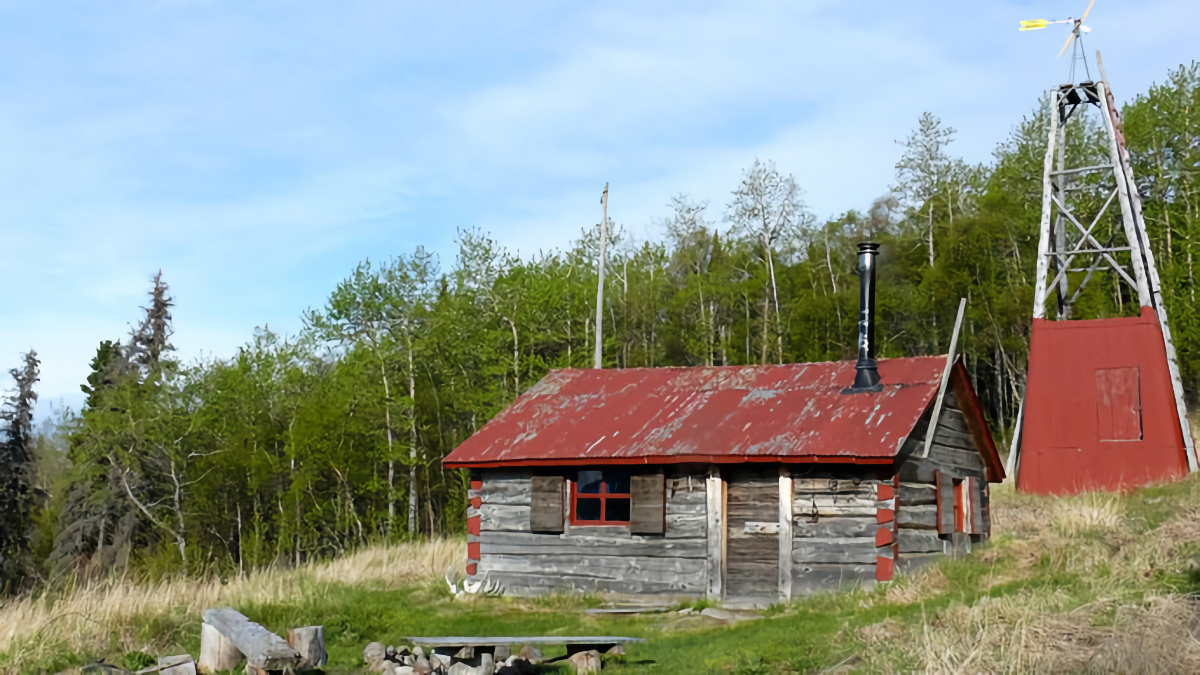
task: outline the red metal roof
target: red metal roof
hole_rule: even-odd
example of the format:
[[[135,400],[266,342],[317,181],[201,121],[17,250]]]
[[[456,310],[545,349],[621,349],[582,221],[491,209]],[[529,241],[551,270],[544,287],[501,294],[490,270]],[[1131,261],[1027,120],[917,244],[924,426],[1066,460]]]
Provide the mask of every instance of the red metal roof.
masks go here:
[[[778,461],[809,461],[890,463],[935,396],[945,364],[945,356],[879,360],[878,367],[884,391],[877,393],[840,394],[854,379],[853,361],[785,365],[552,371],[444,459],[450,468],[580,464]]]

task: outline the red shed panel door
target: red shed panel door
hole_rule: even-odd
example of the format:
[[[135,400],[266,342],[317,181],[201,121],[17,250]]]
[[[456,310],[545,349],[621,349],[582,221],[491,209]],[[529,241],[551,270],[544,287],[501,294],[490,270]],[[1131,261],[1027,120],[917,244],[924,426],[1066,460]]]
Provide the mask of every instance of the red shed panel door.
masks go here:
[[[1150,308],[1144,308],[1140,317],[1079,321],[1033,321],[1018,481],[1020,491],[1048,494],[1068,494],[1091,490],[1127,490],[1155,481],[1179,479],[1187,474],[1186,452],[1171,385],[1164,344],[1156,316]]]
[[[1139,377],[1139,368],[1135,367],[1103,368],[1095,370],[1095,379],[1097,410],[1097,428],[1099,441],[1129,441],[1142,439],[1142,422]]]

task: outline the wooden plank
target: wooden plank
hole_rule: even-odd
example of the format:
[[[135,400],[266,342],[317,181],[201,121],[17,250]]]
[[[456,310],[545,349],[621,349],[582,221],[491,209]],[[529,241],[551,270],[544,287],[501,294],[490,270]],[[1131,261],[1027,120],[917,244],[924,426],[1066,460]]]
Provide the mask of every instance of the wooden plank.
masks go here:
[[[202,617],[204,622],[210,625],[231,642],[235,648],[245,656],[248,666],[264,670],[292,670],[299,662],[302,656],[281,637],[271,632],[229,607],[203,610]]]
[[[719,600],[723,593],[723,566],[724,514],[723,504],[724,500],[724,485],[718,469],[712,468],[706,478],[706,536],[708,548],[706,560],[706,596],[713,600]]]
[[[600,579],[589,577],[566,575],[551,577],[545,575],[510,572],[496,572],[488,577],[499,584],[505,594],[520,597],[528,597],[554,592],[591,593],[597,592],[639,596],[644,599],[646,595],[654,594],[672,597],[700,597],[704,592],[704,576],[696,575],[651,581]]]
[[[870,587],[874,585],[875,565],[825,564],[805,564],[794,567],[793,584],[793,592],[794,596],[819,594],[839,589],[846,589],[858,586]]]
[[[534,531],[555,532],[562,532],[564,528],[565,509],[564,504],[564,479],[560,476],[532,476],[531,481],[532,494],[531,503],[531,510],[529,516],[529,528]]]
[[[841,505],[823,504],[817,501],[815,514],[818,520],[828,517],[849,517],[874,516],[878,508],[877,503],[873,501],[868,505]],[[813,514],[813,502],[802,503],[798,501],[793,504],[794,517],[793,521],[798,525],[803,522],[812,520]]]
[[[958,475],[976,475],[983,478],[984,474],[983,470],[963,467],[935,461],[932,457],[928,459],[910,457],[902,463],[899,473],[901,481],[913,483],[936,483],[936,472],[941,471]]]
[[[966,298],[961,298],[951,338],[950,345],[942,375],[940,379],[938,393],[935,399],[930,420],[939,421],[946,396],[947,389],[951,376],[951,372],[957,356],[958,339],[967,302]],[[926,434],[922,457],[928,457],[930,449],[931,438]]]
[[[939,441],[932,445],[930,456],[931,460],[953,467],[958,467],[974,472],[983,470],[984,466],[981,457],[975,452],[945,446]]]
[[[790,470],[781,466],[779,478],[779,498],[778,521],[779,526],[778,547],[778,588],[780,598],[785,601],[790,600],[792,595],[792,568],[793,516],[793,506],[795,491]]]
[[[873,479],[861,481],[857,483],[848,479],[826,478],[819,479],[805,478],[794,478],[795,491],[796,499],[806,499],[815,494],[822,495],[857,495],[865,497],[872,497],[875,493],[875,486],[881,482]]]
[[[945,428],[939,428],[934,438],[934,442],[939,443],[947,447],[958,449],[978,456],[978,452],[975,446],[974,438],[970,434],[962,433]]]
[[[951,476],[942,472],[938,472],[936,486],[937,490],[936,521],[938,534],[947,534],[955,531],[954,496],[953,480]]]
[[[943,412],[941,417],[938,422],[937,430],[945,429],[970,436],[970,429],[966,422],[964,414],[959,410],[947,408],[943,408]]]
[[[707,519],[704,514],[697,516],[688,514],[684,515],[668,514],[666,518],[667,528],[666,537],[670,539],[677,538],[693,538],[698,537],[702,538],[707,536]]]
[[[532,491],[531,482],[529,478],[518,480],[496,481],[485,480],[482,487],[478,492],[483,503],[491,504],[522,505],[528,506],[531,502]]]
[[[682,516],[687,515],[703,519],[706,512],[706,506],[703,502],[696,504],[688,504],[668,501],[665,506],[665,512],[669,515],[678,515]]]
[[[606,537],[502,532],[484,532],[480,536],[481,553],[514,554],[558,553],[580,555],[617,555],[679,557],[705,559],[708,543],[704,538],[682,539],[658,539]]]
[[[631,475],[631,511],[630,528],[632,532],[644,534],[663,534],[666,528],[665,511],[665,482],[663,473]]]
[[[796,540],[792,554],[793,561],[798,564],[826,563],[833,564],[867,564],[875,562],[877,549],[873,538],[854,537],[834,539],[806,539]]]
[[[796,518],[793,522],[794,539],[809,538],[837,538],[860,537],[874,540],[875,532],[880,526],[873,513],[868,517],[843,517],[819,518],[818,523],[810,523],[807,518]]]
[[[525,506],[494,504],[483,504],[479,510],[481,531],[530,531],[531,507]]]
[[[897,525],[901,528],[937,530],[938,524],[937,505],[927,505],[904,506],[897,515]]]
[[[627,556],[618,555],[535,554],[531,555],[491,555],[480,563],[481,569],[488,571],[539,573],[549,576],[564,574],[609,579],[625,579],[654,580],[676,574],[696,575],[703,571],[705,561],[695,558]]]
[[[927,529],[901,529],[897,534],[901,554],[912,553],[943,552],[943,541],[935,531]]]
[[[936,486],[927,484],[908,484],[902,483],[899,489],[899,500],[904,508],[917,505],[936,504]]]

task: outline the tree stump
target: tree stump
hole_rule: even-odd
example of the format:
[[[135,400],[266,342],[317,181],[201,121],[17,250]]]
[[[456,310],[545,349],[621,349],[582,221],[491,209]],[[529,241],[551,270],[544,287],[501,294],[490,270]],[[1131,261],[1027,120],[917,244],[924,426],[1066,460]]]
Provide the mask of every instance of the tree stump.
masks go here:
[[[318,668],[326,664],[327,658],[323,635],[323,626],[311,626],[299,628],[288,629],[287,643],[300,654],[300,660],[297,666],[297,670],[309,670]]]
[[[242,653],[223,635],[213,626],[207,623],[203,623],[201,633],[201,645],[199,659],[196,666],[200,674],[207,675],[217,672],[234,670],[243,657]]]
[[[599,652],[596,650],[589,650],[576,653],[567,659],[574,667],[576,673],[599,673],[602,666]]]

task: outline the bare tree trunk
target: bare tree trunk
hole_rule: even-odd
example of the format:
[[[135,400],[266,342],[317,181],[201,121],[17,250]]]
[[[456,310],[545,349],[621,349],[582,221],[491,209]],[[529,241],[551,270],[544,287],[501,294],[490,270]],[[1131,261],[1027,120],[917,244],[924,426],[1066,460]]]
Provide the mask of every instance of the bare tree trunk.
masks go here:
[[[504,318],[510,325],[514,340],[513,355],[514,389],[514,396],[519,396],[520,392],[519,379],[519,345],[517,329],[512,319],[505,317]]]
[[[931,197],[928,212],[928,242],[929,264],[932,269],[934,266],[934,231],[933,208],[932,198]]]
[[[388,508],[387,537],[392,537],[394,530],[395,506],[395,499],[394,478],[395,472],[393,450],[393,429],[390,416],[390,388],[383,359],[376,349],[376,355],[380,363],[382,381],[385,391],[385,422],[388,451]]]
[[[244,568],[243,564],[244,558],[243,544],[242,527],[242,519],[240,509],[240,502],[235,502],[237,513],[238,558],[238,563],[239,577],[243,576],[244,572]]]
[[[408,378],[410,405],[409,411],[410,425],[410,462],[408,528],[410,533],[415,533],[417,526],[417,511],[418,507],[417,490],[417,450],[418,434],[416,425],[415,382],[411,337],[406,334],[406,348],[408,359]]]

